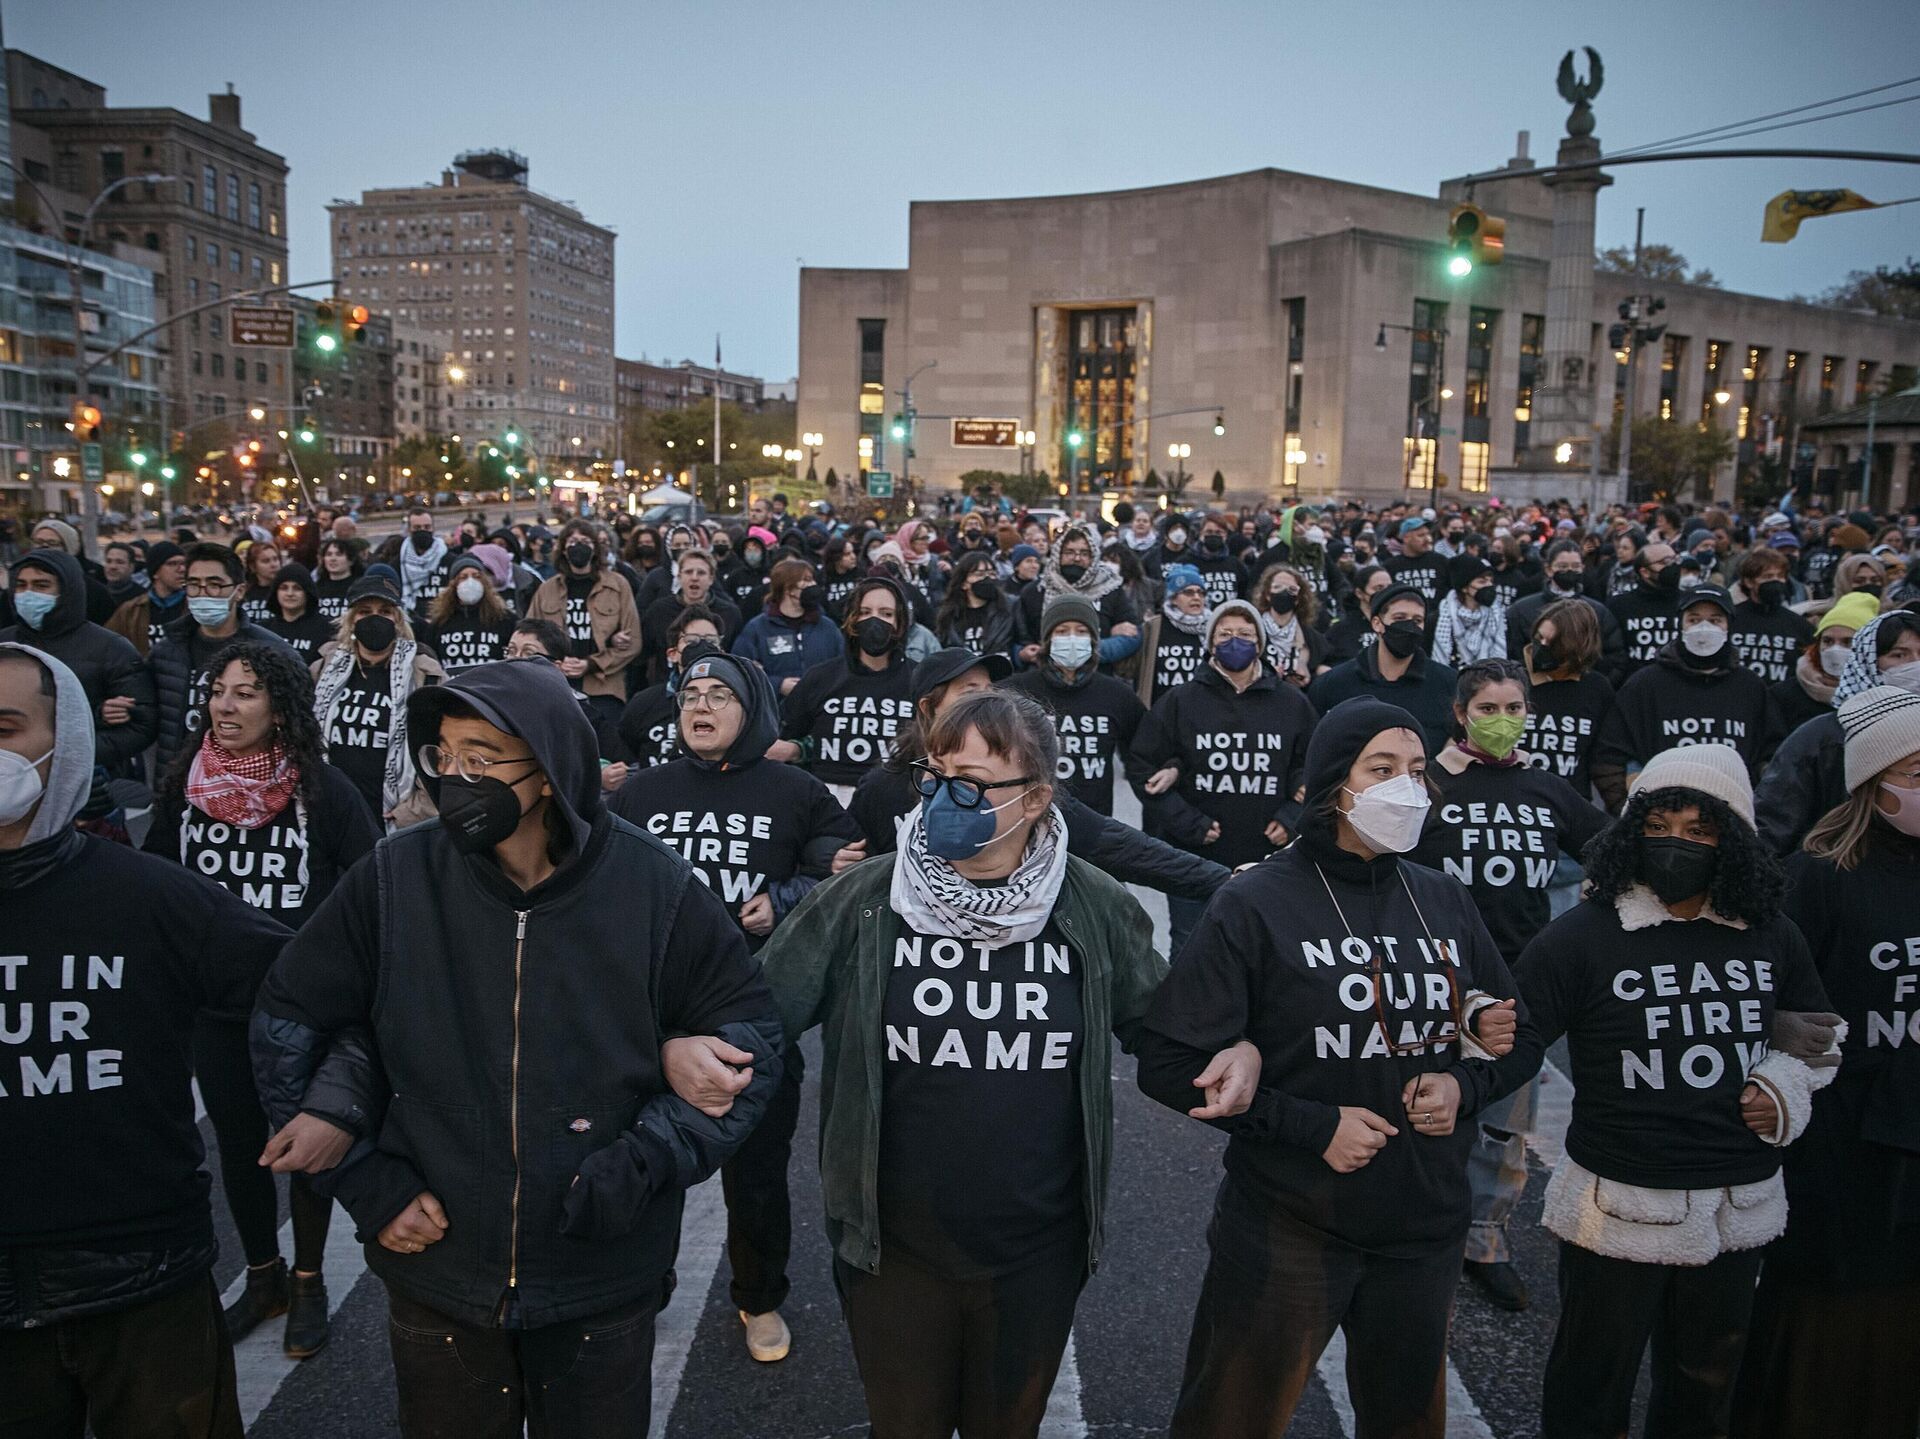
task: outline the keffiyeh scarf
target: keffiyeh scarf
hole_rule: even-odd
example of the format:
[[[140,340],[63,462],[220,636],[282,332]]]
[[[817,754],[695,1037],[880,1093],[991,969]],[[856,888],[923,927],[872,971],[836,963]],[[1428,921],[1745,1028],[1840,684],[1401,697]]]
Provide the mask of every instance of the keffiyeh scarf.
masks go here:
[[[247,830],[258,829],[285,809],[301,775],[280,742],[252,755],[234,756],[208,736],[202,741],[189,770],[185,790],[187,801],[215,820]]]
[[[1052,912],[1065,875],[1067,852],[1065,823],[1058,809],[1052,806],[1034,827],[1023,859],[1003,884],[978,887],[955,871],[950,862],[927,853],[921,810],[916,806],[910,813],[900,837],[891,883],[891,906],[904,922],[917,933],[976,941],[995,947],[1034,939],[1042,932]]]
[[[389,657],[389,695],[391,711],[391,728],[382,786],[382,817],[389,814],[411,793],[417,781],[407,736],[407,698],[411,691],[414,661],[419,647],[414,640],[398,639]],[[335,710],[345,690],[347,677],[357,661],[354,644],[341,644],[327,660],[315,685],[315,712],[323,738],[330,729]]]

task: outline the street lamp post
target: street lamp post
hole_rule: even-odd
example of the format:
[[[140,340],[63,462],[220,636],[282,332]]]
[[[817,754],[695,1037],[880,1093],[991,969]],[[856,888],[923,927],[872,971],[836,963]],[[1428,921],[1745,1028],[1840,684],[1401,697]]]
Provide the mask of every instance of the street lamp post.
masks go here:
[[[1016,437],[1020,452],[1020,474],[1029,476],[1033,473],[1036,441],[1036,432],[1030,429],[1017,431]]]
[[[911,465],[915,411],[912,396],[913,381],[922,373],[937,367],[938,360],[930,360],[913,371],[906,377],[901,392],[906,432],[901,441],[900,488],[910,506],[914,505],[911,485]]]
[[[805,478],[810,484],[817,480],[816,464],[818,451],[824,444],[824,436],[819,432],[808,431],[801,436],[802,444],[806,447],[808,464]]]
[[[1168,457],[1176,462],[1174,492],[1177,494],[1182,492],[1186,483],[1185,462],[1191,455],[1191,443],[1173,443],[1168,445]]]
[[[4,163],[37,195],[64,246],[69,274],[70,310],[74,344],[75,404],[87,403],[88,369],[83,313],[83,267],[80,259],[99,208],[116,190],[133,183],[161,184],[177,178],[157,172],[124,176],[106,185],[95,195],[83,215],[71,243],[64,241],[62,212],[20,166],[9,160]],[[82,469],[83,550],[90,556],[98,551],[99,497]]]

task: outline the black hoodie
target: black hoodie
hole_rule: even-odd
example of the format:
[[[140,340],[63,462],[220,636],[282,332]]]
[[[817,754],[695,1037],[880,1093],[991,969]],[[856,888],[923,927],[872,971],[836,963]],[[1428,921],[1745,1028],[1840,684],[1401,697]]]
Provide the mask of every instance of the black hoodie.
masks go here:
[[[1038,664],[1006,680],[1003,687],[1024,692],[1051,712],[1061,743],[1056,777],[1083,803],[1103,817],[1112,814],[1114,769],[1129,756],[1138,728],[1148,713],[1131,684],[1100,671],[1094,661],[1082,666],[1075,681],[1070,681],[1044,653]]]
[[[1230,1178],[1291,1221],[1355,1247],[1394,1256],[1426,1255],[1461,1242],[1470,1221],[1466,1161],[1478,1131],[1469,1116],[1523,1084],[1538,1068],[1542,1049],[1523,1008],[1513,1053],[1498,1062],[1462,1058],[1453,1039],[1454,998],[1476,988],[1505,999],[1517,990],[1467,892],[1457,881],[1392,854],[1366,860],[1339,848],[1321,808],[1331,787],[1311,781],[1303,832],[1288,848],[1236,875],[1218,892],[1157,993],[1137,1048],[1139,1085],[1147,1095],[1184,1113],[1192,1106],[1192,1081],[1218,1050],[1244,1037],[1260,1048],[1264,1072],[1251,1110],[1219,1125],[1232,1135],[1224,1161]],[[1383,728],[1407,724],[1408,715],[1392,706],[1359,699],[1321,721],[1332,733],[1312,745],[1311,771],[1342,781],[1361,747]],[[1344,1106],[1365,1107],[1398,1129],[1363,1169],[1340,1175],[1324,1159]],[[1451,1074],[1460,1086],[1459,1120],[1448,1137],[1418,1133],[1401,1098],[1408,1081],[1433,1073]],[[1416,1048],[1395,1055],[1387,1041]]]
[[[560,867],[532,890],[522,891],[488,854],[461,854],[438,819],[390,834],[346,877],[283,953],[262,989],[252,1032],[257,1081],[274,1123],[282,1123],[304,1103],[315,1054],[328,1035],[354,1025],[370,1026],[391,1099],[373,1132],[328,1179],[367,1242],[423,1189],[438,1195],[451,1222],[444,1238],[421,1254],[400,1256],[368,1242],[368,1262],[393,1291],[475,1325],[534,1328],[659,1298],[677,1243],[683,1191],[725,1161],[757,1120],[780,1069],[778,1017],[735,925],[686,862],[602,806],[595,736],[564,676],[544,660],[483,664],[409,697],[409,739],[416,749],[438,740],[443,716],[465,710],[524,740],[550,784]],[[672,1096],[661,1069],[660,1044],[673,1033],[717,1034],[754,1054],[754,1080],[724,1119],[711,1120]]]
[[[1755,778],[1781,738],[1777,704],[1764,680],[1741,664],[1731,640],[1708,663],[1686,651],[1679,640],[1672,640],[1661,651],[1655,662],[1635,673],[1618,691],[1613,708],[1603,720],[1591,761],[1597,782],[1630,765],[1644,763],[1663,750],[1689,744],[1724,743],[1736,749]],[[1601,789],[1612,804],[1608,780]]]
[[[810,745],[809,763],[813,773],[826,784],[853,785],[888,757],[900,728],[911,721],[914,712],[910,692],[915,664],[895,650],[886,669],[876,671],[866,668],[857,645],[849,645],[846,656],[821,662],[807,669],[782,703],[780,737]]]
[[[62,551],[36,549],[17,560],[11,570],[16,588],[22,569],[38,569],[59,579],[60,596],[38,630],[22,621],[0,631],[0,642],[18,642],[60,659],[79,679],[95,718],[94,753],[96,762],[113,768],[131,761],[153,743],[159,723],[153,680],[136,649],[128,640],[87,619],[87,580],[78,560]],[[102,702],[111,697],[129,697],[135,701],[129,722],[115,726],[98,722]]]
[[[651,833],[693,865],[696,874],[720,897],[737,924],[742,905],[763,892],[772,900],[776,924],[830,871],[834,852],[860,838],[857,825],[819,779],[795,766],[763,758],[776,736],[780,710],[770,682],[758,667],[723,655],[696,659],[686,680],[719,679],[735,692],[744,711],[741,729],[725,755],[715,762],[689,753],[664,765],[637,769],[611,800],[612,812]],[[748,947],[757,952],[766,936],[748,934]]]
[[[1639,581],[1631,588],[1608,599],[1605,603],[1623,630],[1626,647],[1625,662],[1615,680],[1617,686],[1655,660],[1665,646],[1677,638],[1680,631],[1680,591]]]
[[[265,616],[260,622],[264,628],[284,641],[309,669],[318,658],[321,647],[334,638],[337,626],[320,612],[317,590],[311,573],[302,565],[290,562],[282,565],[275,577],[274,591]],[[297,582],[306,594],[306,607],[297,619],[289,621],[284,616],[277,597],[278,587],[285,582]]]

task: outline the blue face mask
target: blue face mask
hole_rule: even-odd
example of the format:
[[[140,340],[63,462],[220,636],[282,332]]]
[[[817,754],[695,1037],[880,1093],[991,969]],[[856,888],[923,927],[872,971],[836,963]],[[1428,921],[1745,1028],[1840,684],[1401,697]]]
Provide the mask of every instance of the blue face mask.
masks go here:
[[[58,603],[58,597],[34,591],[21,591],[14,596],[14,607],[21,620],[32,629],[39,630]]]
[[[192,619],[201,626],[216,627],[225,623],[230,614],[231,602],[229,598],[208,596],[193,596],[188,599],[188,606]]]
[[[1049,640],[1049,654],[1056,665],[1065,670],[1076,670],[1088,663],[1093,654],[1093,643],[1090,636],[1054,634]]]
[[[1257,657],[1257,647],[1253,641],[1242,637],[1231,637],[1218,643],[1214,649],[1214,658],[1222,668],[1231,673],[1238,673],[1249,667]]]
[[[988,845],[995,842],[996,816],[998,811],[1020,802],[1025,793],[996,806],[982,805],[972,809],[963,808],[954,803],[948,787],[942,784],[931,797],[923,797],[921,813],[928,853],[949,861],[962,861],[974,858]]]

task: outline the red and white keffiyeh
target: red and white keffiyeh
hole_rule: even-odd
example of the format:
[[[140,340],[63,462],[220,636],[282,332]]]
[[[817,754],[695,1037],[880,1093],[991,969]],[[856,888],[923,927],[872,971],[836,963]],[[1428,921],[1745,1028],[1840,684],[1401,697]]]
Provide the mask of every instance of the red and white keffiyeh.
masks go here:
[[[209,735],[203,739],[190,768],[184,793],[189,802],[215,820],[249,830],[258,828],[284,811],[295,792],[300,774],[281,742],[243,758],[230,754]]]

